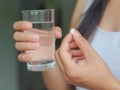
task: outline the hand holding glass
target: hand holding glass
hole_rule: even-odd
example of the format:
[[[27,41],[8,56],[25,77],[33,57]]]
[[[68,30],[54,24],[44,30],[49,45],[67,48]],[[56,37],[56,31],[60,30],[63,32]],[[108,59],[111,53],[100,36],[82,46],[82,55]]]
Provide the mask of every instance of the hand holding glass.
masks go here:
[[[32,53],[32,59],[28,62],[27,63],[27,69],[31,71],[42,71],[50,69],[53,69],[55,66],[55,59],[54,55],[55,49],[55,37],[53,28],[54,26],[54,9],[45,9],[41,10],[23,10],[22,13],[22,17],[24,21],[28,21],[32,22],[34,30],[25,30],[25,33],[34,33],[39,34],[40,41],[39,42],[40,46],[39,49],[35,50],[31,50],[25,52],[27,53],[28,52]]]

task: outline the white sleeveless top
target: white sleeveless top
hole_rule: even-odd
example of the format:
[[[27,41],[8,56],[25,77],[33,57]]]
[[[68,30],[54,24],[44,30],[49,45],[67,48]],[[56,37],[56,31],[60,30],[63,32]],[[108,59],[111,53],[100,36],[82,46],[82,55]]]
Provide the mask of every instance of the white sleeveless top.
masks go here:
[[[120,80],[120,32],[109,32],[105,31],[98,27],[96,31],[92,37],[92,38],[90,43],[94,50],[102,57],[104,61],[108,66],[112,72],[115,77],[119,80]],[[89,90],[87,89],[86,89],[79,87],[76,86],[76,90]],[[90,6],[90,4],[93,0],[88,0],[88,2],[89,4],[86,4]],[[88,6],[87,7],[88,9]]]

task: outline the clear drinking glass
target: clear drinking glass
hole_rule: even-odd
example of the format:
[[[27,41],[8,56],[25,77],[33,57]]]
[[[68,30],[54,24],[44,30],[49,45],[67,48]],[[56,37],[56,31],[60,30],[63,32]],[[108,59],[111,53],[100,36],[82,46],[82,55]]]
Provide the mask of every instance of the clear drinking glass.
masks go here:
[[[31,50],[26,52],[27,53],[32,53],[32,58],[29,63],[28,61],[27,64],[27,69],[30,71],[42,71],[50,69],[53,69],[55,66],[55,59],[54,55],[55,49],[55,37],[53,27],[55,22],[53,21],[55,21],[54,14],[54,9],[45,9],[41,10],[22,10],[22,17],[24,21],[28,21],[32,22],[34,30],[25,30],[25,33],[34,33],[39,34],[40,41],[39,42],[40,46],[39,49],[35,50]]]

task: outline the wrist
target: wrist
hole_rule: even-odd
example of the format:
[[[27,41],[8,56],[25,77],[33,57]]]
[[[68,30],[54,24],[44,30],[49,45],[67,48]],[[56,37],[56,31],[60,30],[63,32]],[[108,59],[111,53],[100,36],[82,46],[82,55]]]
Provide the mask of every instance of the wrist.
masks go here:
[[[111,86],[110,84],[111,87],[111,90],[120,90],[120,81],[116,80],[114,81],[116,82],[111,82]]]
[[[120,90],[120,81],[118,80],[117,79],[117,83],[116,88],[117,86],[116,90]]]
[[[120,81],[116,80],[117,79],[114,79],[110,80],[109,81],[107,80],[108,81],[104,80],[104,82],[98,85],[96,85],[96,87],[90,89],[95,90],[120,90]]]

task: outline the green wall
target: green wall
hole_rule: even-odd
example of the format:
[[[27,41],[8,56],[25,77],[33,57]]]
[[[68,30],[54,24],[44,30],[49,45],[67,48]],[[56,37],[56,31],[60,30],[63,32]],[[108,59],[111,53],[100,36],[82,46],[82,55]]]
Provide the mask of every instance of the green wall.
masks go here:
[[[12,25],[14,21],[18,20],[19,6],[19,0],[0,0],[0,90],[19,90],[19,81],[18,76],[19,78],[18,71],[18,65],[16,55],[16,50],[14,48],[14,42],[12,38],[13,32],[13,30]]]

